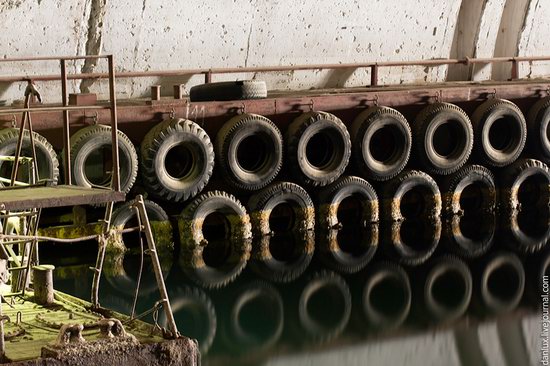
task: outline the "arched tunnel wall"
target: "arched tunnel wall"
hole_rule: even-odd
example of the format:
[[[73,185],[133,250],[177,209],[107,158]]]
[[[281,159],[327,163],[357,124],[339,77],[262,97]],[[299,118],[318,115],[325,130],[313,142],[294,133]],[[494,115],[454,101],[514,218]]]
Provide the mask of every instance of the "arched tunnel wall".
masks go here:
[[[354,62],[380,60],[409,60],[456,57],[473,57],[541,55],[550,53],[550,43],[546,34],[550,12],[550,2],[541,0],[367,0],[326,0],[299,2],[290,0],[266,1],[256,0],[122,1],[102,0],[7,0],[0,3],[0,25],[12,31],[0,33],[0,57],[47,55],[113,53],[116,57],[118,70],[162,70],[184,68],[254,66],[292,64]],[[273,73],[262,75],[271,89],[304,89],[316,87],[354,86],[368,84],[369,70],[353,70]],[[382,69],[379,83],[432,82],[463,79],[470,73],[465,67],[458,66],[449,70],[445,67],[424,68],[414,67]],[[163,78],[156,79],[120,80],[118,88],[121,98],[148,95],[150,84],[166,85],[165,92],[170,94],[172,83],[184,83],[188,88],[203,78]],[[58,73],[58,64],[45,62],[38,64],[1,64],[1,74]],[[473,69],[474,80],[506,79],[508,74],[505,68],[485,66]],[[93,91],[105,94],[108,88],[103,82],[73,81],[69,86],[74,91]],[[521,67],[521,76],[537,77],[550,74],[550,64],[537,64]],[[21,99],[22,90],[3,84],[0,88],[0,99]],[[46,102],[59,99],[58,83],[52,83],[45,91]],[[103,68],[88,61],[75,64],[73,70],[89,72]],[[225,78],[252,78],[256,75],[232,75]],[[222,80],[225,76],[216,76],[215,80]]]

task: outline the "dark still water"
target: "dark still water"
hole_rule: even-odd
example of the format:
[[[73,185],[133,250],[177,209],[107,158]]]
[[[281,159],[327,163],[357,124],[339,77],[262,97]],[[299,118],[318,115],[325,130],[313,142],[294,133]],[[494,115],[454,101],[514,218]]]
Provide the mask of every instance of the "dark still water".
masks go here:
[[[204,365],[537,365],[541,360],[542,274],[548,272],[550,252],[545,246],[550,234],[547,211],[513,216],[472,215],[428,222],[410,220],[400,224],[378,224],[359,229],[332,232],[302,237],[288,236],[271,237],[269,243],[254,242],[252,255],[243,271],[231,282],[210,287],[200,281],[205,275],[195,276],[182,266],[178,253],[163,256],[162,265],[170,298],[180,332],[199,341]],[[140,263],[140,255],[108,256],[100,289],[101,305],[128,314],[132,311]],[[88,268],[95,261],[91,249],[85,259],[81,256],[71,264],[56,263],[55,284],[57,289],[85,299],[90,299],[92,273]],[[136,314],[148,311],[159,298],[151,267],[146,259],[136,306]],[[219,243],[219,252],[210,253],[211,267],[224,270],[223,265],[216,266],[216,255],[224,252],[224,243]],[[270,246],[271,258],[262,255],[262,247]],[[157,321],[162,327],[165,318],[160,311]],[[42,261],[56,262],[46,254]],[[153,315],[144,319],[154,323]]]

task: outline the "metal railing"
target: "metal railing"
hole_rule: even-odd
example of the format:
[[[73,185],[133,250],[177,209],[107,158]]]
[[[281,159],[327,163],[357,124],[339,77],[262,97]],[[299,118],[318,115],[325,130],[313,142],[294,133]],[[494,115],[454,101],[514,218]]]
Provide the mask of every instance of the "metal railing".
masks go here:
[[[10,62],[41,61],[59,61],[61,73],[52,78],[28,77],[21,78],[7,77],[0,77],[1,81],[10,80],[14,82],[19,81],[24,81],[28,82],[30,87],[35,81],[56,80],[61,80],[62,98],[62,106],[47,106],[33,107],[26,105],[22,108],[0,108],[0,115],[5,114],[23,113],[23,118],[21,124],[21,130],[24,130],[25,119],[28,118],[30,124],[30,116],[31,112],[61,111],[63,115],[63,136],[64,158],[64,176],[66,185],[72,185],[72,178],[70,148],[70,120],[69,115],[70,111],[78,110],[101,109],[109,109],[111,117],[112,159],[112,174],[111,189],[115,191],[120,191],[118,136],[117,108],[115,76],[115,71],[113,55],[88,55],[84,56],[42,57],[34,57],[12,58],[0,59],[1,63]],[[68,79],[86,79],[86,74],[73,74],[69,75],[67,72],[67,61],[83,60],[86,59],[107,59],[108,65],[108,73],[103,74],[103,78],[109,79],[109,106],[69,106],[67,83]],[[32,128],[30,134],[32,140]]]
[[[530,63],[535,62],[550,61],[550,56],[534,56],[532,57],[506,57],[447,59],[439,59],[404,61],[367,62],[357,63],[318,64],[300,65],[221,68],[206,68],[171,70],[121,72],[117,73],[117,78],[152,77],[186,76],[193,75],[203,75],[206,84],[212,82],[213,75],[222,74],[295,71],[352,69],[363,68],[370,69],[371,86],[377,86],[379,81],[379,72],[380,68],[413,66],[426,67],[433,67],[449,65],[463,65],[468,66],[484,64],[512,63],[510,79],[516,81],[519,77],[519,65],[526,62]],[[25,76],[18,76],[0,77],[0,82],[18,82],[31,80],[42,81],[51,81],[60,80],[59,75],[29,75]],[[82,73],[67,75],[67,79],[73,80],[90,79],[105,79],[109,77],[109,73]],[[10,59],[17,61],[42,60],[53,60],[59,58],[45,57],[29,58]],[[80,56],[79,59],[92,58],[95,56]],[[61,59],[71,59],[71,57],[65,57]],[[8,59],[0,59],[1,63]]]

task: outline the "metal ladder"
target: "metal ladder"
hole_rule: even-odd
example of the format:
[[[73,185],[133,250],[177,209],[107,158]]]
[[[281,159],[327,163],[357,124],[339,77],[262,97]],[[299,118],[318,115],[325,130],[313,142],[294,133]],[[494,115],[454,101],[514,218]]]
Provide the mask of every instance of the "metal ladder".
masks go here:
[[[147,242],[147,248],[144,252],[150,255],[160,295],[160,299],[152,310],[156,310],[157,304],[163,307],[167,321],[168,329],[171,336],[175,338],[180,336],[173,314],[162,272],[150,223],[146,210],[143,197],[142,195],[138,195],[134,201],[134,209],[136,210],[138,221],[138,228],[140,234],[144,234]],[[98,308],[99,306],[99,284],[105,258],[106,250],[110,233],[112,208],[112,204],[108,204],[106,209],[103,234],[98,237],[99,245],[98,254],[95,267],[90,267],[94,271],[94,275],[92,287],[92,306]],[[132,319],[134,319],[134,315],[132,310]],[[148,311],[143,314],[153,312]],[[137,291],[139,290],[139,283]]]

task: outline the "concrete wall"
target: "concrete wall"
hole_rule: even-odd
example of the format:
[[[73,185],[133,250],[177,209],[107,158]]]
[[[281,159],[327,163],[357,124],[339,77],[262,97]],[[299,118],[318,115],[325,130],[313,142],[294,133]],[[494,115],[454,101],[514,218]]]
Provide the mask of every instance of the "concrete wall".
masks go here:
[[[118,70],[147,70],[210,67],[224,67],[421,59],[473,56],[487,57],[496,54],[521,55],[550,53],[550,43],[545,35],[550,11],[550,2],[541,0],[325,0],[300,2],[289,0],[163,0],[2,0],[0,4],[0,23],[5,31],[0,33],[0,57],[34,55],[114,53],[117,58]],[[259,78],[267,80],[271,89],[305,89],[313,87],[355,86],[369,84],[369,70],[278,73],[266,75],[232,75],[216,79]],[[423,68],[408,67],[383,70],[380,76],[382,83],[436,82],[447,80],[447,67]],[[188,87],[201,82],[201,78],[120,80],[118,90],[121,97],[147,96],[150,84],[162,84],[166,94],[171,93],[171,84],[184,82]],[[38,65],[0,65],[0,74],[12,73],[21,74],[59,72],[56,63],[42,63]],[[105,83],[75,81],[70,84],[71,90],[107,92]],[[0,84],[0,99],[21,98],[22,89]],[[550,73],[548,66],[528,66],[522,69],[522,75],[534,77]],[[71,69],[85,72],[103,69],[93,62],[78,62]],[[58,101],[57,84],[49,83],[45,86],[47,101]],[[491,77],[491,69],[482,68],[473,72],[476,81]],[[449,72],[449,79],[461,79],[471,72],[463,69]],[[492,73],[503,79],[505,70]]]

